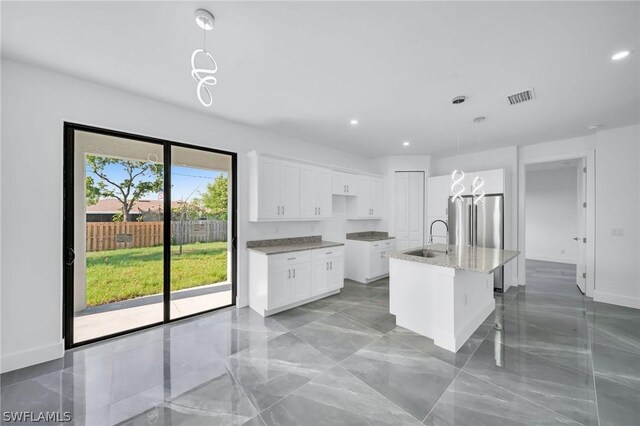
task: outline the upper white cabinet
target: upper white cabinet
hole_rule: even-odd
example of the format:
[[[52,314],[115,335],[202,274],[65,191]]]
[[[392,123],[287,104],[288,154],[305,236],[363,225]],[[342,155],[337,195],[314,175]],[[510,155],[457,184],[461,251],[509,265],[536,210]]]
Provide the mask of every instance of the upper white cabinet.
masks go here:
[[[332,174],[331,170],[314,166],[306,165],[300,166],[300,216],[303,218],[330,218],[332,215]]]
[[[382,213],[382,179],[374,176],[358,175],[357,180],[358,194],[354,199],[350,199],[348,203],[348,219],[381,219]]]
[[[357,181],[357,175],[353,174],[336,171],[332,171],[332,192],[334,195],[355,196],[357,195],[357,190],[358,186]]]
[[[437,177],[430,177],[427,181],[427,212],[428,216],[437,217],[447,217],[448,198],[450,194],[451,179],[450,176],[439,176]]]
[[[251,157],[251,183],[250,188],[251,194],[250,217],[251,221],[268,220],[290,220],[300,216],[300,165],[293,162],[261,156]]]
[[[249,160],[250,222],[269,221],[293,221],[330,219],[333,214],[333,195],[348,195],[347,214],[349,219],[380,219],[382,215],[382,181],[380,177],[333,171],[329,167],[252,151],[248,155]]]

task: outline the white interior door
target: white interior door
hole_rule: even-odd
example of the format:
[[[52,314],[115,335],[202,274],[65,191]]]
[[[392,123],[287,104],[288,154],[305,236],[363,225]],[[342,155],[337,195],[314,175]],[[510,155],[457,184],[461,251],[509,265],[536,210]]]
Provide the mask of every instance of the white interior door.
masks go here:
[[[577,185],[578,191],[577,204],[577,214],[578,234],[575,238],[578,247],[577,254],[578,252],[576,275],[577,284],[583,295],[586,291],[586,226],[587,210],[586,171],[586,162],[583,158],[578,166],[577,175]]]

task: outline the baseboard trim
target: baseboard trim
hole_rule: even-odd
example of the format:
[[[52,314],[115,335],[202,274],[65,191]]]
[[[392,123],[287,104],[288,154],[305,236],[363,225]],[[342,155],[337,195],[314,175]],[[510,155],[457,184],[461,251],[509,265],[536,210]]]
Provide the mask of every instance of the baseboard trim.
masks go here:
[[[543,255],[539,255],[531,254],[527,253],[526,260],[530,260],[543,261],[558,263],[569,264],[575,265],[577,263],[576,259],[571,259],[563,257],[558,257]]]
[[[64,355],[64,341],[57,342],[58,343],[33,349],[26,351],[10,354],[2,356],[0,364],[0,371],[3,373],[45,362],[60,358]]]
[[[612,294],[599,291],[595,290],[594,293],[594,301],[604,303],[622,306],[631,308],[640,309],[640,299],[631,297]]]

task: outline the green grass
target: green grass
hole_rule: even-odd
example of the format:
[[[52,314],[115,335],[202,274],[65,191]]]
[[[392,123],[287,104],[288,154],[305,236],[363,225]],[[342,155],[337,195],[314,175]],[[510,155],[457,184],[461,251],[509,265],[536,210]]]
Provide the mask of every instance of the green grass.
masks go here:
[[[123,249],[87,253],[86,265],[87,269],[87,306],[94,306],[144,296],[162,293],[163,281],[163,246],[155,247]],[[227,243],[223,242],[187,244],[183,246],[183,253],[179,255],[179,246],[172,246],[171,271],[171,287],[172,291],[196,287],[227,280]]]

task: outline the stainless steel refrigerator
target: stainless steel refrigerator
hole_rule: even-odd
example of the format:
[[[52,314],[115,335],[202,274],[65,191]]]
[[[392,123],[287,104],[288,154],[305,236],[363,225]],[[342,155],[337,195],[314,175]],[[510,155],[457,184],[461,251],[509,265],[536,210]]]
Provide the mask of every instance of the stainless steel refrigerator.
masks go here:
[[[473,246],[504,249],[504,198],[502,194],[496,195],[486,195],[482,201],[474,205],[472,196],[463,196],[462,200],[452,201],[453,196],[449,198],[448,209],[449,244],[463,246]],[[494,290],[502,292],[504,287],[504,267],[500,267],[494,273]]]

